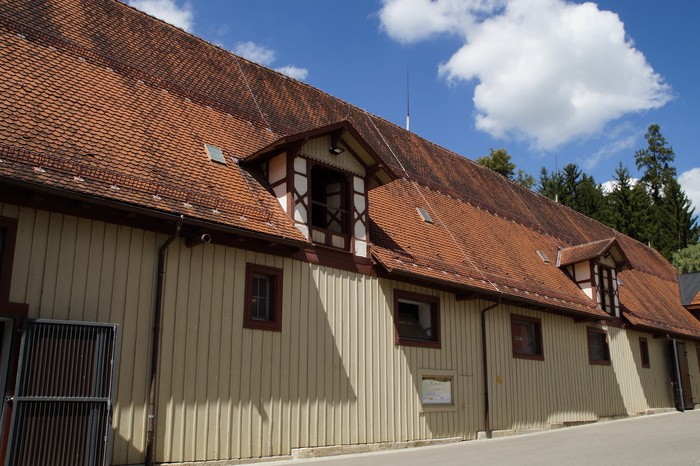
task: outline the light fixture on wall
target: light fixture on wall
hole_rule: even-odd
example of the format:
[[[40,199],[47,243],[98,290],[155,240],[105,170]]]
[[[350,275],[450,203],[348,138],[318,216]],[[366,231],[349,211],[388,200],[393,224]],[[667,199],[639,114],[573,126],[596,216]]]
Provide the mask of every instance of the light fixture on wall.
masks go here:
[[[329,153],[336,155],[339,155],[341,154],[346,150],[336,145],[332,145],[329,149]]]

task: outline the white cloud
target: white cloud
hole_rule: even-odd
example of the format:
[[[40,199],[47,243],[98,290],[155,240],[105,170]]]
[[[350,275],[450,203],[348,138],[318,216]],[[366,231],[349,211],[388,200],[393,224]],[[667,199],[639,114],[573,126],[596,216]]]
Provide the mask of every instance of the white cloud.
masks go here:
[[[440,68],[440,74],[451,82],[478,80],[473,99],[476,110],[475,119],[476,127],[496,137],[512,137],[532,141],[534,146],[541,149],[551,149],[565,142],[588,137],[601,131],[607,123],[629,113],[660,107],[670,100],[670,89],[626,36],[623,24],[615,13],[599,10],[594,3],[574,4],[559,0],[385,0],[379,15],[384,29],[393,39],[403,42],[423,40],[440,33],[460,34],[466,43]]]
[[[609,194],[615,190],[619,183],[615,180],[610,180],[605,182],[601,183],[601,186],[604,193]],[[630,178],[629,181],[630,187],[634,187],[639,181],[639,179],[635,178]]]
[[[609,142],[605,143],[599,150],[585,159],[582,163],[584,169],[588,170],[592,170],[602,161],[606,160],[623,151],[634,148],[638,140],[645,132],[638,129],[627,123],[623,123],[612,128],[606,132],[605,137]]]
[[[505,5],[506,0],[385,0],[384,5],[379,14],[382,26],[386,33],[393,38],[403,43],[411,43],[429,38],[441,33],[452,33],[462,35],[475,24],[477,17],[485,13],[489,13]]]
[[[264,66],[270,66],[276,61],[276,51],[250,41],[246,42],[239,42],[234,49],[234,53],[247,59]],[[297,80],[305,80],[308,75],[308,69],[292,65],[288,65],[275,70]]]
[[[687,197],[691,200],[692,204],[696,209],[696,215],[700,213],[700,168],[691,168],[693,169],[683,172],[678,178],[678,180]]]
[[[304,68],[297,67],[292,65],[289,65],[284,67],[278,68],[275,70],[290,77],[298,80],[302,81],[306,79],[308,75],[308,70]]]
[[[180,5],[176,0],[128,0],[128,4],[133,7],[182,29],[191,32],[194,24],[194,13],[192,7],[189,2],[185,2]]]
[[[276,52],[263,46],[250,41],[242,42],[237,43],[234,52],[238,55],[247,59],[265,66],[271,65],[276,60]]]

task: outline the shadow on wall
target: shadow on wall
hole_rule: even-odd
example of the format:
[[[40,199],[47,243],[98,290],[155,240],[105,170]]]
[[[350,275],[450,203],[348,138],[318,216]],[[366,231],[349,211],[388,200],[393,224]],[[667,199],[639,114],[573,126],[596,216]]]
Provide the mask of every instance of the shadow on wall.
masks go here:
[[[156,462],[195,461],[289,455],[292,448],[350,443],[349,432],[355,431],[350,413],[357,399],[348,371],[356,361],[341,358],[340,347],[346,353],[351,342],[341,319],[344,300],[330,291],[342,285],[343,277],[319,274],[317,267],[296,261],[212,245],[205,245],[190,249],[174,246],[167,265],[161,369],[156,446]],[[246,263],[262,264],[283,270],[283,307],[281,332],[243,328]]]
[[[453,294],[433,290],[400,282],[387,280],[382,282],[382,291],[388,302],[386,319],[388,323],[387,336],[390,349],[388,363],[392,366],[391,377],[387,377],[388,391],[395,399],[394,404],[399,412],[386,422],[392,423],[399,434],[395,440],[416,440],[453,438],[470,439],[476,438],[480,420],[483,416],[480,368],[479,326],[478,313],[474,311],[474,301],[457,302]],[[394,309],[394,292],[398,290],[439,297],[440,331],[440,348],[430,348],[407,345],[396,345],[395,340]],[[435,403],[423,400],[423,382],[426,378],[426,397],[429,391],[434,392]],[[448,393],[452,400],[443,403],[437,399],[443,400]]]
[[[617,329],[611,329],[610,332],[622,351],[630,355],[631,360],[629,364],[614,365],[616,376],[625,386],[624,390],[625,404],[629,413],[642,413],[648,409],[667,408],[674,408],[673,392],[671,385],[671,371],[669,363],[667,340],[654,338],[652,335]],[[642,345],[641,341],[645,341],[648,355],[648,367],[642,367]]]

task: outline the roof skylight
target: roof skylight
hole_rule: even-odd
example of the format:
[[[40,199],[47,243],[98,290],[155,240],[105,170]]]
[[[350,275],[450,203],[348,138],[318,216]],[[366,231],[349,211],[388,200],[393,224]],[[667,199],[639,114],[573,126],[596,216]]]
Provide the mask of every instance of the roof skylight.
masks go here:
[[[420,215],[425,222],[430,223],[434,223],[432,219],[426,210],[422,209],[424,208],[417,207],[417,210]]]
[[[550,261],[546,254],[543,251],[537,250],[537,252],[543,261],[547,263],[550,263]]]
[[[205,144],[205,149],[211,161],[226,164],[226,161],[224,157],[223,153],[221,149],[215,146],[209,144]]]

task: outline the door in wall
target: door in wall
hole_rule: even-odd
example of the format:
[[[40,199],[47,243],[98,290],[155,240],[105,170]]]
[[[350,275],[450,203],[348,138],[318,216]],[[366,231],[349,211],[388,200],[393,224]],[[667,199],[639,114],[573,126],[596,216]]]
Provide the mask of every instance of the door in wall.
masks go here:
[[[43,320],[27,320],[23,329],[14,395],[11,400],[12,409],[6,465],[94,466],[107,465],[109,460],[109,441],[111,437],[111,415],[117,341],[117,325]]]

